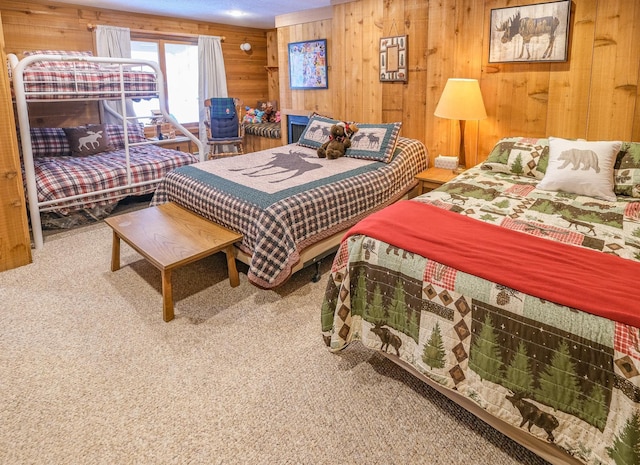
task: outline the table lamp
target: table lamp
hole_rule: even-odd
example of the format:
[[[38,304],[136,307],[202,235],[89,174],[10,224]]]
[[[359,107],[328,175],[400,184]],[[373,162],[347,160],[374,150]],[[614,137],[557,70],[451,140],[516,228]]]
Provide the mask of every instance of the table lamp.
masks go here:
[[[447,82],[435,110],[434,115],[442,118],[459,120],[460,130],[460,144],[458,162],[458,168],[453,172],[460,173],[466,169],[464,138],[465,120],[476,120],[485,119],[487,116],[478,81],[473,79],[450,78]]]

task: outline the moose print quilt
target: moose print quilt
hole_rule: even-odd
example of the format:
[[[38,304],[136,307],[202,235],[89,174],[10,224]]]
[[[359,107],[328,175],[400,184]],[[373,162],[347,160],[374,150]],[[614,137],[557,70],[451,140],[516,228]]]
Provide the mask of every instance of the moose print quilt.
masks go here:
[[[152,201],[152,205],[173,201],[221,225],[243,234],[243,239],[239,247],[251,257],[248,274],[249,281],[262,288],[273,288],[285,282],[299,259],[302,250],[351,226],[368,214],[398,200],[416,185],[415,175],[427,167],[428,159],[426,148],[421,142],[413,139],[399,138],[393,159],[388,163],[344,157],[333,160],[319,158],[315,149],[293,144],[239,156],[216,159],[183,167],[167,175],[159,185]]]
[[[474,167],[436,190],[403,203],[401,216],[382,216],[401,207],[399,203],[372,216],[386,218],[387,225],[371,217],[363,221],[371,229],[353,229],[336,254],[321,310],[323,336],[330,349],[337,352],[356,340],[385,353],[446,389],[455,391],[513,428],[530,435],[560,457],[571,457],[587,464],[640,464],[640,303],[640,292],[636,283],[640,272],[640,200],[621,196],[614,202],[571,194],[536,189],[539,179]],[[449,234],[441,231],[417,246],[430,224],[450,222]],[[391,236],[374,232],[402,223],[398,218],[416,218],[414,227],[394,227]]]

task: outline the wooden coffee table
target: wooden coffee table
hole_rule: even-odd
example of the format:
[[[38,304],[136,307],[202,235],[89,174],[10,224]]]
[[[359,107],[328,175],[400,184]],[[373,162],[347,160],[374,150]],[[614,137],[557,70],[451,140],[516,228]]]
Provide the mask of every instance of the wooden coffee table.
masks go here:
[[[174,318],[173,298],[171,279],[172,270],[196,261],[223,250],[226,254],[230,286],[235,287],[239,285],[239,277],[234,258],[233,244],[242,240],[242,236],[181,207],[173,202],[107,218],[105,222],[113,229],[111,272],[120,269],[120,239],[123,240],[161,271],[163,302],[163,319],[168,322]]]

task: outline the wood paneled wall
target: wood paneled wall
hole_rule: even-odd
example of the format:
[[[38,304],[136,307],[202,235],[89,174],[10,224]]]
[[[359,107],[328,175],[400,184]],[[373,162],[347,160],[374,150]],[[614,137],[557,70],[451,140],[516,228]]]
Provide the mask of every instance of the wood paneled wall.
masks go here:
[[[3,123],[0,127],[0,187],[0,272],[28,264],[32,261],[24,191],[21,175],[20,163],[11,97],[10,82],[6,73],[0,73],[0,119]],[[0,21],[0,59],[7,60],[2,48],[3,42],[3,29]]]
[[[510,135],[571,137],[575,138],[640,140],[639,82],[640,78],[640,3],[635,0],[572,0],[569,61],[565,63],[488,63],[490,9],[536,3],[540,0],[443,0],[436,2],[417,0],[333,0],[328,16],[323,8],[321,20],[312,20],[309,15],[289,15],[300,22],[278,27],[276,35],[268,31],[146,15],[133,15],[117,11],[58,4],[53,5],[41,0],[22,1],[4,0],[0,6],[4,25],[7,53],[40,48],[93,49],[93,34],[87,30],[87,23],[123,26],[133,29],[174,33],[224,35],[226,40],[223,46],[230,95],[239,97],[247,104],[279,94],[279,107],[299,114],[314,111],[346,119],[370,122],[403,121],[402,134],[425,141],[432,157],[458,153],[458,122],[433,117],[433,112],[448,77],[466,77],[479,79],[489,117],[481,122],[467,122],[466,141],[468,164],[481,161],[499,138]],[[320,38],[328,38],[329,66],[329,90],[290,91],[288,80],[287,43]],[[408,34],[409,75],[407,83],[380,83],[379,78],[378,50],[380,37]],[[50,106],[43,106],[37,125],[86,121],[92,109],[82,102],[60,114]],[[239,44],[246,41],[253,45],[248,55],[239,49]]]
[[[88,23],[125,27],[139,31],[175,34],[224,36],[223,50],[229,95],[241,99],[245,104],[254,106],[258,100],[277,99],[277,87],[269,84],[269,74],[267,70],[267,32],[275,35],[275,31],[207,23],[162,17],[56,3],[51,4],[41,0],[23,1],[3,0],[0,5],[5,36],[5,52],[10,53],[20,53],[26,50],[47,49],[72,50],[91,50],[95,52],[94,35],[87,27]],[[68,125],[96,120],[97,105],[93,103],[83,103],[52,105],[42,104],[32,107],[31,114],[35,115],[32,124],[40,126],[59,125]],[[248,54],[238,47],[244,42],[248,42],[253,46]]]
[[[443,0],[439,1],[407,0],[334,0],[330,17],[317,20],[302,17],[299,24],[277,25],[280,74],[280,98],[282,107],[300,111],[316,111],[339,118],[367,122],[403,121],[402,135],[425,141],[432,159],[439,154],[456,156],[458,148],[458,123],[432,116],[448,77],[475,78],[479,80],[489,118],[479,122],[467,121],[465,136],[468,166],[482,161],[499,138],[516,135],[536,137],[556,136],[570,138],[640,140],[640,3],[636,0],[573,0],[571,8],[569,61],[562,63],[488,63],[490,9],[538,3],[542,0]],[[327,90],[290,91],[288,82],[287,43],[322,38],[328,38],[329,86]],[[380,83],[378,75],[378,54],[380,37],[408,34],[409,74],[407,83]]]

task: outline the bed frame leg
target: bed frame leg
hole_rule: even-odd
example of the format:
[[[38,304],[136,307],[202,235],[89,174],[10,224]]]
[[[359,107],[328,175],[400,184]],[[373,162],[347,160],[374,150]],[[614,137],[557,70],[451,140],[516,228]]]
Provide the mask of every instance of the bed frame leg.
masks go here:
[[[319,260],[315,262],[315,272],[311,280],[315,283],[320,281],[321,279],[321,275],[320,268],[321,260]]]

